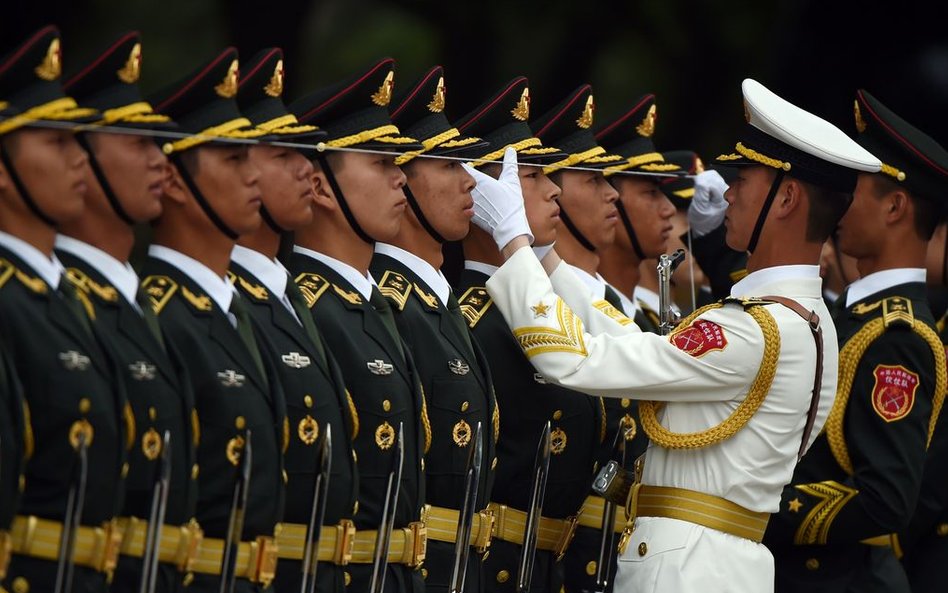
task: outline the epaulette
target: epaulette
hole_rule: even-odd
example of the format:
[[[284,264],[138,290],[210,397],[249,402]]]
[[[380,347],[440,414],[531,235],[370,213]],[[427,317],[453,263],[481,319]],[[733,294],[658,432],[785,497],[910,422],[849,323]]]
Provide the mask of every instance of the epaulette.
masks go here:
[[[884,327],[888,327],[894,324],[900,324],[912,327],[914,323],[914,314],[912,304],[908,298],[898,296],[894,296],[868,303],[859,303],[852,307],[851,312],[855,315],[860,316],[881,313]]]
[[[621,325],[625,326],[634,322],[621,312],[621,311],[604,299],[603,299],[592,302],[592,306]]]
[[[142,282],[142,287],[149,299],[153,311],[155,315],[160,315],[163,309],[178,290],[178,284],[168,276],[155,275],[146,277]]]
[[[406,305],[408,297],[412,289],[412,284],[402,275],[396,272],[390,271],[386,271],[383,275],[378,285],[380,293],[395,305],[398,311],[402,311]]]
[[[341,298],[351,304],[356,305],[360,305],[364,302],[361,296],[358,292],[350,292],[337,285],[333,284],[332,286],[335,293]]]
[[[459,306],[461,311],[468,323],[469,327],[473,329],[477,324],[491,305],[492,300],[485,287],[471,287],[463,294],[459,300]]]
[[[16,267],[14,264],[6,260],[0,259],[0,287],[2,287],[10,278],[14,276],[28,289],[32,292],[39,294],[46,294],[49,288],[45,281],[38,277],[32,277]]]
[[[103,301],[111,303],[118,302],[118,292],[114,287],[100,284],[91,279],[85,272],[77,268],[70,267],[66,269],[66,278],[79,290],[87,294],[91,294]]]
[[[422,302],[426,306],[431,309],[438,309],[438,299],[433,293],[429,293],[416,283],[413,285],[415,294]]]
[[[315,273],[302,273],[295,278],[295,282],[300,290],[306,301],[307,307],[311,309],[316,303],[325,291],[329,288],[330,284],[327,280]]]
[[[242,290],[257,300],[262,301],[268,300],[268,291],[264,286],[257,284],[251,282],[242,277],[237,275],[232,272],[228,272],[228,276],[232,276],[232,281],[239,285]]]
[[[212,307],[212,302],[209,296],[205,294],[196,294],[186,287],[182,285],[181,288],[181,294],[189,304],[199,311],[206,312],[211,311]]]
[[[4,259],[0,259],[0,288],[2,288],[10,278],[14,275],[15,271],[15,267],[11,263]]]

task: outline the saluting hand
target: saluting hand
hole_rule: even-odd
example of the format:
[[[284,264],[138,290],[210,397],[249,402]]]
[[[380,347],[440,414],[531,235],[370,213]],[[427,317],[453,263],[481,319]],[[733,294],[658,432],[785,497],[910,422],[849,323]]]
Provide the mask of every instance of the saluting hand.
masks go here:
[[[526,216],[522,192],[518,174],[517,154],[513,148],[507,148],[504,154],[502,172],[497,180],[465,164],[466,169],[474,178],[477,185],[471,192],[474,203],[474,212],[473,221],[477,226],[490,233],[501,252],[515,238],[525,236],[530,244],[534,238],[530,230]]]
[[[724,195],[729,186],[716,170],[707,170],[697,175],[694,184],[694,195],[688,210],[688,219],[693,236],[697,238],[708,234],[722,224],[727,206]]]

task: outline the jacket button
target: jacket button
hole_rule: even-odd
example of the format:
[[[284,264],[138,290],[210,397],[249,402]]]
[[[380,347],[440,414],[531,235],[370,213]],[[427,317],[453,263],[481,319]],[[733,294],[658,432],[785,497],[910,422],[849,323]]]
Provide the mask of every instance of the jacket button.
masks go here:
[[[593,560],[588,562],[585,568],[587,575],[592,576],[596,575],[597,565],[597,561]]]
[[[497,573],[496,577],[497,583],[504,583],[509,580],[510,574],[507,570],[502,570]]]
[[[645,542],[641,542],[638,547],[638,553],[640,557],[644,557],[647,554],[648,550],[647,544]]]
[[[948,536],[948,523],[939,523],[936,528],[936,532],[938,536]]]
[[[815,558],[810,558],[806,560],[805,565],[808,570],[813,571],[818,570],[820,566],[819,560]]]

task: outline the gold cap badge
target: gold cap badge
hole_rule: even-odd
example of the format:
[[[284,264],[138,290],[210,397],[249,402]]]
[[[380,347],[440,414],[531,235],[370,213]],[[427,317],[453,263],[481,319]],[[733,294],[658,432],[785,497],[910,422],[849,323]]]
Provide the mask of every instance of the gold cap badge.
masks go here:
[[[430,111],[437,113],[442,112],[445,107],[445,89],[444,78],[440,77],[438,81],[435,93],[431,102],[427,106]]]
[[[651,137],[654,133],[656,125],[657,115],[657,107],[653,102],[639,126],[635,127],[638,134],[644,137]]]
[[[587,98],[585,106],[582,114],[576,121],[576,123],[580,128],[587,129],[591,127],[593,123],[595,107],[593,96],[591,93]]]
[[[37,76],[43,80],[50,81],[58,79],[61,74],[61,57],[60,40],[55,37],[50,43],[43,61],[34,70]]]
[[[529,88],[524,88],[520,98],[515,108],[511,112],[514,118],[522,121],[526,121],[529,119],[530,109],[530,103]]]
[[[237,93],[239,77],[239,65],[237,60],[233,60],[230,65],[227,72],[222,82],[214,87],[215,90],[218,95],[223,98],[233,98]]]
[[[374,93],[371,97],[372,102],[381,107],[387,106],[390,102],[392,97],[394,86],[394,71],[390,70],[386,77],[376,93]]]
[[[118,77],[122,82],[130,84],[137,82],[140,76],[141,54],[141,43],[136,43],[131,50],[128,58],[124,66],[116,72]]]
[[[867,125],[865,121],[862,116],[860,106],[858,100],[854,100],[854,108],[855,124],[858,132],[863,133],[867,129]]]
[[[268,83],[264,88],[266,94],[271,97],[281,97],[283,90],[283,86],[284,72],[283,59],[277,61],[274,71]]]

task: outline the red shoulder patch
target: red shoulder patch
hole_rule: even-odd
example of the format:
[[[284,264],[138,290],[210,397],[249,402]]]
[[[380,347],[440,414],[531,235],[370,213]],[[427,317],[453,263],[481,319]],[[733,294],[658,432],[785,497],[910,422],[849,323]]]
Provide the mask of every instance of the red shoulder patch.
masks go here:
[[[727,342],[723,328],[716,323],[703,319],[698,319],[687,327],[675,333],[671,338],[672,344],[684,352],[694,357],[700,357],[712,351],[725,349]]]
[[[872,392],[872,402],[874,411],[886,422],[898,421],[908,415],[914,404],[916,393],[919,383],[919,375],[900,365],[877,365],[873,371],[875,381]]]

